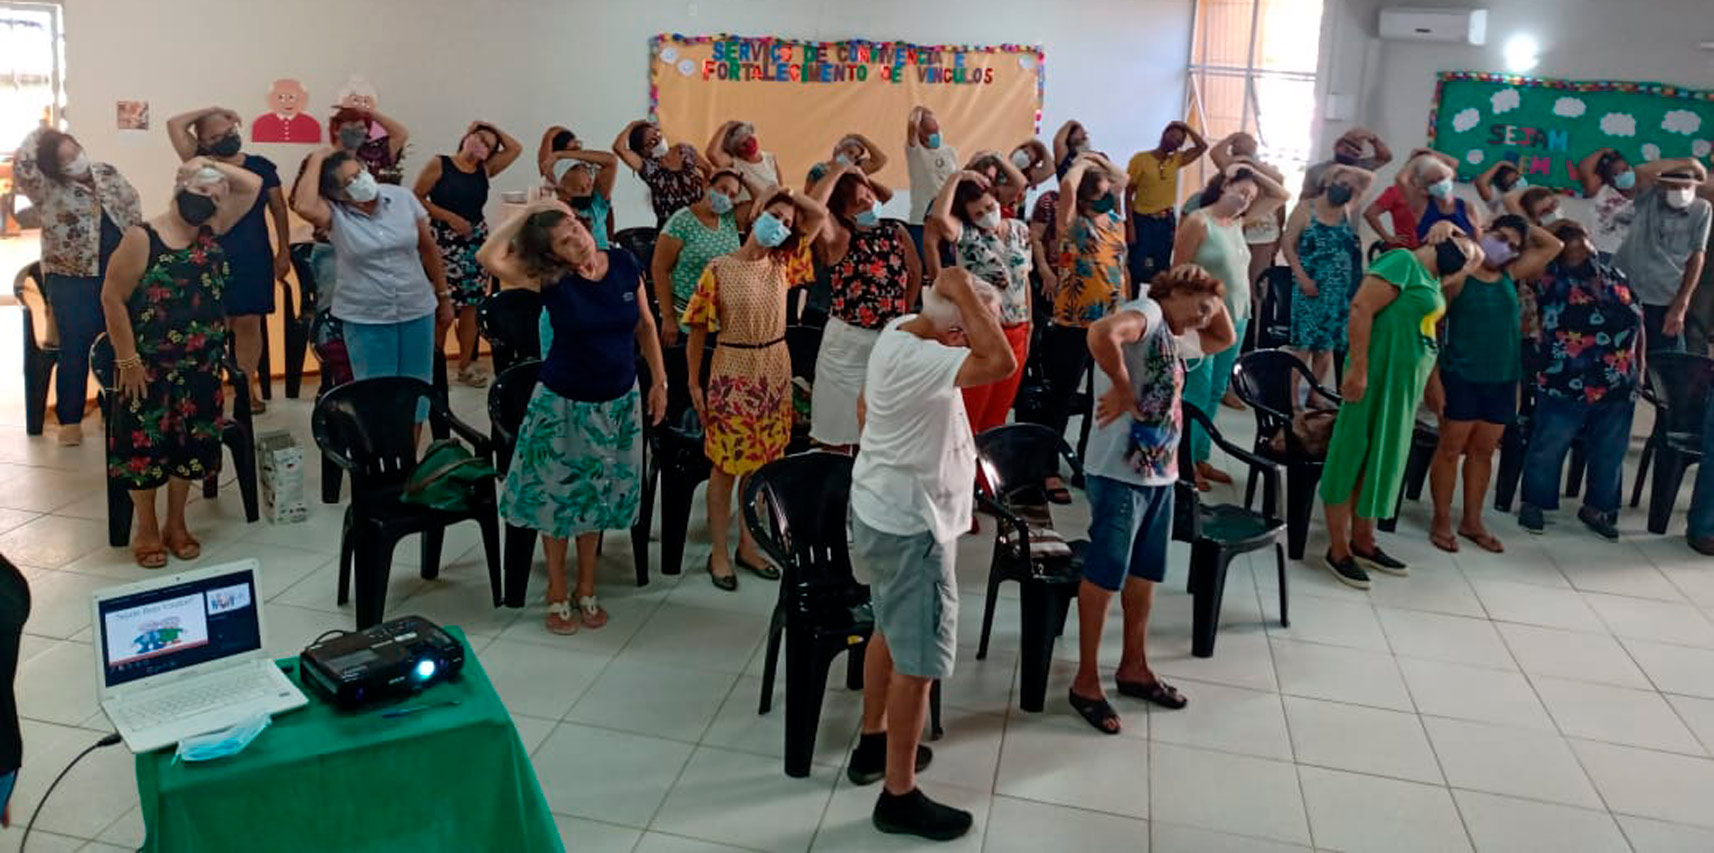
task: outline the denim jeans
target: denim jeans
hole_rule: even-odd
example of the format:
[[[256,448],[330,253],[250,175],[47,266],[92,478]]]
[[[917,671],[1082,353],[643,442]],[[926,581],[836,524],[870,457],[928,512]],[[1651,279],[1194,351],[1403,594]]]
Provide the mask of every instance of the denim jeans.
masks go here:
[[[360,380],[373,377],[408,376],[433,384],[435,314],[431,313],[415,320],[379,324],[344,321],[343,331],[354,379]],[[426,399],[419,403],[416,419],[420,421],[426,419],[429,407]]]
[[[57,418],[62,425],[79,424],[83,419],[86,399],[90,349],[95,339],[106,327],[100,296],[103,279],[98,276],[87,277],[49,274],[45,276],[44,295],[52,308],[60,343],[55,384]]]
[[[1148,284],[1155,275],[1166,270],[1170,265],[1176,226],[1176,217],[1171,210],[1162,216],[1151,216],[1133,213],[1131,217],[1136,242],[1128,247],[1128,265],[1134,290],[1146,293]]]
[[[1522,499],[1525,504],[1546,510],[1557,509],[1563,478],[1563,465],[1566,453],[1575,439],[1580,436],[1584,439],[1587,455],[1584,505],[1611,518],[1616,516],[1621,504],[1623,462],[1628,448],[1635,403],[1628,397],[1591,404],[1542,394],[1537,399],[1523,476]]]
[[[1687,347],[1684,335],[1667,336],[1661,331],[1669,306],[1657,306],[1644,304],[1643,308],[1644,316],[1645,344],[1648,352],[1666,351],[1673,352],[1685,352]]]
[[[1714,397],[1710,397],[1705,406],[1701,447],[1703,463],[1698,464],[1693,494],[1688,513],[1688,536],[1693,539],[1714,538]]]

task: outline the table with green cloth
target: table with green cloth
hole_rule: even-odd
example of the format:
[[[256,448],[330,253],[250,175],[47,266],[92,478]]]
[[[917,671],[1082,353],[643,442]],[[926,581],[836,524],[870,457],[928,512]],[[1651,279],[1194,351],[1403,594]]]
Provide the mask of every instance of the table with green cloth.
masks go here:
[[[136,756],[136,772],[147,837],[142,851],[284,852],[473,851],[555,851],[564,849],[530,761],[510,717],[461,630],[447,628],[466,648],[460,679],[438,684],[399,704],[343,712],[304,686],[293,658],[288,675],[311,698],[308,706],[276,716],[271,725],[237,756],[200,763],[175,762],[172,748]],[[381,717],[382,710],[451,703],[392,718]]]

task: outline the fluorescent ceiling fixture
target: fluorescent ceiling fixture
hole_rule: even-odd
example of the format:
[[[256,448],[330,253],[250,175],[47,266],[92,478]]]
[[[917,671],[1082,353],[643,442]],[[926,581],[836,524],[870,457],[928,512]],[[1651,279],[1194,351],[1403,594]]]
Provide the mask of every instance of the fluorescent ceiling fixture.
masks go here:
[[[1503,50],[1507,70],[1516,73],[1526,72],[1535,68],[1539,60],[1539,45],[1533,36],[1525,34],[1512,36],[1506,43]]]

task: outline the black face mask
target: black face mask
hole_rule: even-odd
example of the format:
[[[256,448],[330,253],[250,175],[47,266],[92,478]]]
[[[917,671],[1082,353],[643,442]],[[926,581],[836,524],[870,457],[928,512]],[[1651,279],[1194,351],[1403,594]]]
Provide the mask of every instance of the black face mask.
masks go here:
[[[238,153],[242,146],[242,138],[235,132],[226,135],[204,147],[208,154],[217,157],[229,157]]]
[[[1337,183],[1328,187],[1325,194],[1329,202],[1335,206],[1342,206],[1348,203],[1354,194],[1352,188],[1346,185]]]
[[[1356,165],[1359,159],[1356,155],[1341,153],[1336,153],[1334,157],[1335,162],[1341,165]]]
[[[568,199],[569,206],[576,210],[587,210],[593,205],[594,195],[587,195],[585,196],[574,196]]]
[[[175,197],[175,206],[179,216],[192,226],[201,226],[213,216],[218,208],[212,197],[191,192],[187,189],[178,191]]]
[[[1435,245],[1436,259],[1436,264],[1439,276],[1444,277],[1458,272],[1463,269],[1468,259],[1463,250],[1452,240],[1447,240]]]

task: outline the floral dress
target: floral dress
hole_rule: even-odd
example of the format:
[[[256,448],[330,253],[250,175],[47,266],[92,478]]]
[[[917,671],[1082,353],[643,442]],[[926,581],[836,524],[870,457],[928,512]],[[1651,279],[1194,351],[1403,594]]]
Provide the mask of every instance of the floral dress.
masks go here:
[[[880,330],[888,321],[909,311],[905,298],[909,277],[905,254],[909,239],[897,225],[888,224],[876,228],[852,230],[848,248],[844,256],[830,270],[832,285],[830,314],[848,324],[863,329]]]
[[[676,212],[700,200],[706,192],[706,180],[703,174],[696,166],[696,154],[690,146],[681,144],[681,167],[676,171],[667,169],[659,160],[644,156],[638,174],[650,191],[650,200],[657,217],[658,227],[663,227]]]
[[[1313,215],[1300,235],[1297,252],[1304,269],[1317,285],[1317,295],[1309,298],[1299,287],[1292,290],[1290,343],[1293,347],[1313,352],[1334,352],[1346,349],[1350,301],[1354,295],[1359,275],[1359,242],[1356,234],[1343,214],[1338,225],[1328,225]]]
[[[1060,259],[1061,279],[1054,301],[1053,323],[1064,327],[1086,328],[1112,311],[1123,297],[1128,259],[1123,220],[1115,211],[1089,216],[1079,216],[1061,241]]]
[[[953,250],[957,265],[995,287],[1001,295],[1001,322],[1003,326],[1016,326],[1030,321],[1029,279],[1033,264],[1032,250],[1028,226],[1019,219],[1002,219],[999,229],[993,233],[971,226],[965,226]]]
[[[686,310],[685,323],[720,333],[709,373],[704,422],[706,454],[715,467],[730,475],[744,475],[782,456],[789,441],[793,419],[790,354],[785,344],[787,276],[787,263],[769,256],[749,262],[730,255],[709,263]]]
[[[147,385],[139,399],[122,399],[114,408],[108,448],[109,475],[133,490],[150,490],[165,484],[169,477],[197,481],[218,470],[220,459],[220,420],[223,398],[220,367],[227,343],[222,297],[229,272],[225,254],[211,231],[203,228],[187,248],[169,248],[151,226],[144,224],[149,241],[149,262],[126,304],[137,350],[145,368]]]

